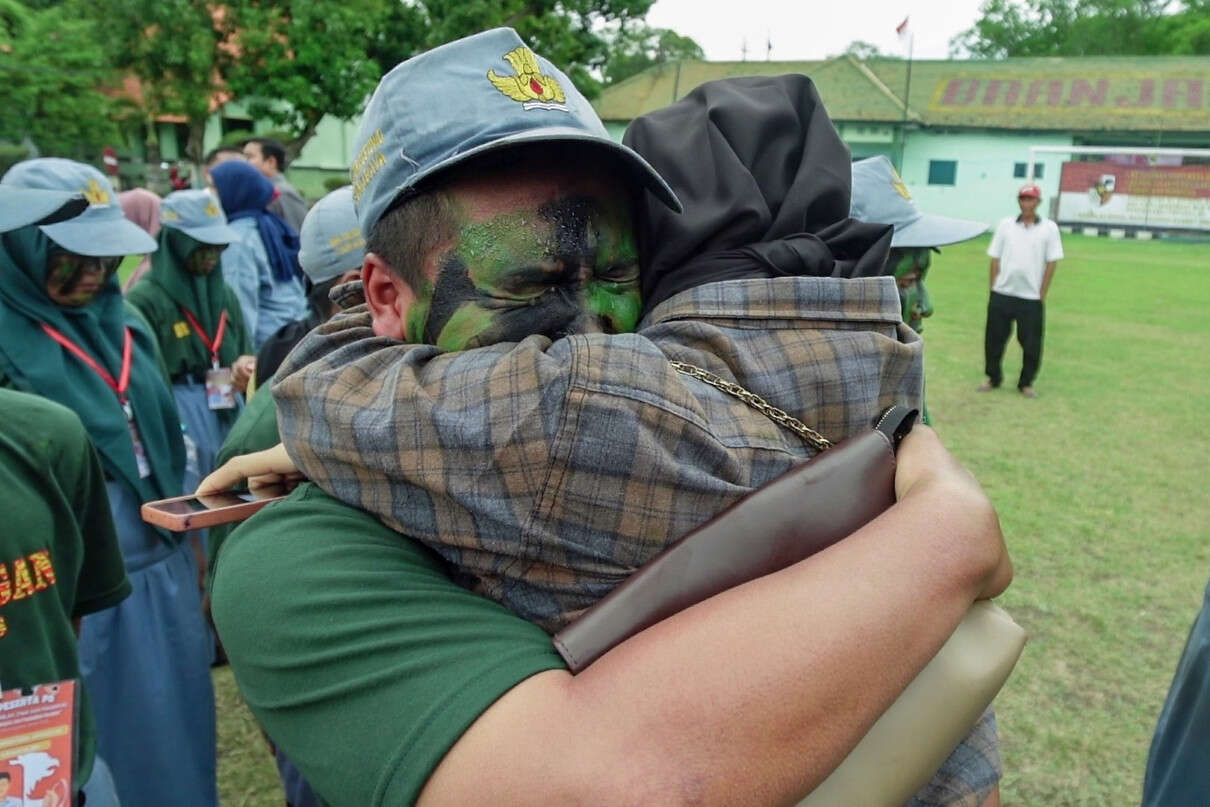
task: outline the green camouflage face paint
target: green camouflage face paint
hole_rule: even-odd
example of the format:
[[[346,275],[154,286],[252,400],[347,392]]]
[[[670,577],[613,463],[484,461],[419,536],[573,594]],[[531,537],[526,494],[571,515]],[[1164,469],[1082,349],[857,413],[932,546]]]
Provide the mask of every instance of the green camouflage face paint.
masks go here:
[[[440,258],[436,283],[420,292],[409,314],[405,330],[409,341],[431,343],[449,351],[502,342],[518,341],[535,333],[555,339],[571,333],[634,331],[640,310],[637,257],[628,208],[623,202],[584,195],[561,197],[534,209],[513,211],[462,226],[456,244]]]
[[[933,308],[924,283],[931,260],[931,248],[892,248],[887,263],[894,267],[893,273],[898,286],[904,322],[919,333],[923,330],[923,318],[933,315]]]
[[[208,245],[199,245],[190,253],[185,262],[185,268],[188,273],[198,276],[207,276],[218,266],[223,247]]]
[[[115,272],[120,261],[120,257],[90,257],[55,249],[50,252],[47,259],[46,291],[51,300],[60,306],[77,307],[86,305],[94,299],[110,276]]]

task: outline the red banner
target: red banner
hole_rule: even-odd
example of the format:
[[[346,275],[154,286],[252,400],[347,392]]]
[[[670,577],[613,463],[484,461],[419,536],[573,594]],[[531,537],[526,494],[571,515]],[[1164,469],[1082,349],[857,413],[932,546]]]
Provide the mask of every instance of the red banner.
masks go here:
[[[1160,166],[1129,165],[1118,162],[1096,162],[1068,162],[1063,165],[1061,174],[1058,221],[1065,224],[1100,224],[1168,229],[1187,229],[1210,230],[1210,165]]]

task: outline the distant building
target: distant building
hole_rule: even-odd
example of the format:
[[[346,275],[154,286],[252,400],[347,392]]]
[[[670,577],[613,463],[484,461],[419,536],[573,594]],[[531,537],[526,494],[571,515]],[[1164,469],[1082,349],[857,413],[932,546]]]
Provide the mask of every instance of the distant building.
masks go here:
[[[1013,211],[1012,196],[1028,174],[1029,146],[1155,147],[1210,148],[1210,57],[1110,57],[983,60],[918,60],[911,64],[910,102],[904,107],[908,63],[898,59],[861,60],[845,55],[822,61],[675,62],[654,67],[606,89],[593,105],[618,140],[632,118],[671,103],[706,81],[735,76],[799,73],[811,76],[854,159],[885,153],[896,164],[915,201],[929,212],[993,222]],[[290,180],[312,200],[326,193],[325,184],[346,178],[358,122],[325,118],[287,172]],[[273,128],[268,122],[254,121],[239,102],[219,105],[205,133],[207,150],[235,131],[259,133]],[[1066,154],[1042,154],[1035,162],[1035,177],[1046,195],[1047,213],[1053,215],[1063,163],[1076,159]],[[177,160],[184,150],[184,126],[164,118],[158,122],[161,159]]]
[[[904,109],[908,62],[896,59],[859,60],[846,54],[820,62],[679,62],[657,66],[606,89],[593,104],[613,135],[618,139],[631,119],[677,100],[704,82],[734,76],[799,73],[811,76],[854,159],[885,153],[897,166],[916,203],[929,212],[993,222],[1013,211],[1014,191],[1025,181],[1030,146],[1154,146],[1210,148],[1210,57],[1021,58],[1000,60],[928,60],[912,62],[910,100]],[[1036,160],[1035,176],[1051,206],[1058,197],[1061,165],[1073,159],[1067,154],[1044,154]]]

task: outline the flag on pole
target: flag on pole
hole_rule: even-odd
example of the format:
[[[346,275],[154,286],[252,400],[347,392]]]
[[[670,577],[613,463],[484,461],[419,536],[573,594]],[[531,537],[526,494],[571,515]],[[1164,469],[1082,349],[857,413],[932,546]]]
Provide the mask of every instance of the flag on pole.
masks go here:
[[[901,39],[905,37],[908,33],[908,27],[909,17],[905,17],[903,21],[896,27],[896,32]]]

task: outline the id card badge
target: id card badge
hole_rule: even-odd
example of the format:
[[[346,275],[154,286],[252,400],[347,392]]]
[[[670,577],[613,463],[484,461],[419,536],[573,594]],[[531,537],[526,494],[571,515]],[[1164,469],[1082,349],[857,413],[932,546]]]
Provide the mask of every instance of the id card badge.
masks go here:
[[[233,378],[232,369],[228,367],[214,367],[206,371],[205,383],[206,395],[208,407],[212,410],[231,409],[236,407],[235,395],[232,378]]]
[[[147,478],[151,476],[152,470],[134,418],[132,406],[127,402],[122,405],[126,416],[137,467],[140,478]]]

